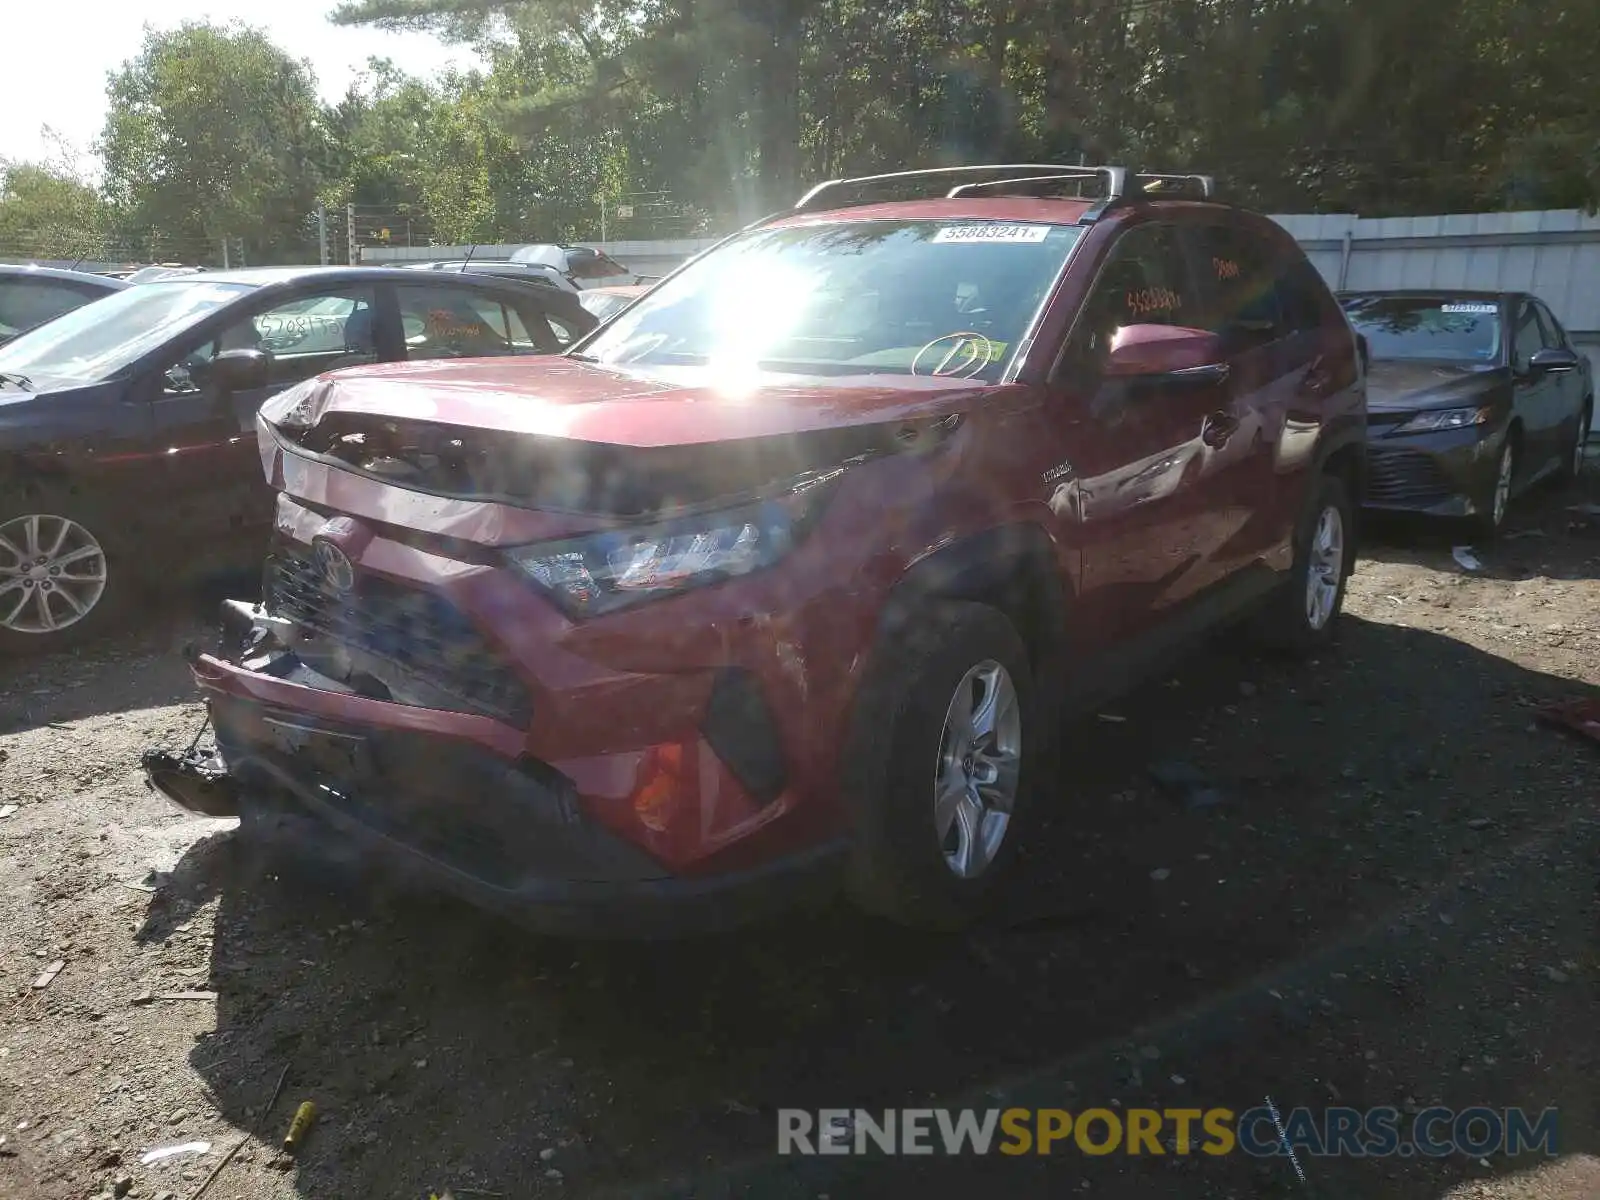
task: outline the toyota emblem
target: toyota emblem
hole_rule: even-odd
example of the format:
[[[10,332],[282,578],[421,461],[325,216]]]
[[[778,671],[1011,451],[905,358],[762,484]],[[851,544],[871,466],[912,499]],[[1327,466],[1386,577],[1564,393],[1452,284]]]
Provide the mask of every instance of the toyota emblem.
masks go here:
[[[316,563],[328,588],[337,593],[347,593],[353,589],[355,582],[354,566],[347,554],[331,541],[321,538],[314,540],[313,546]]]

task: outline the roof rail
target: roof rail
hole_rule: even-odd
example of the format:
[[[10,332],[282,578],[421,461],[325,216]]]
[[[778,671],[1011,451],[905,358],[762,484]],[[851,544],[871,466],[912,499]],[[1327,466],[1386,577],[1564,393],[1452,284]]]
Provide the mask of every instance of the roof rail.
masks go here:
[[[829,180],[814,186],[797,201],[790,213],[871,203],[877,198],[869,194],[889,186],[911,183],[942,187],[945,182],[956,181],[942,196],[953,198],[979,192],[1044,193],[1062,185],[1073,184],[1080,193],[1083,181],[1102,180],[1104,187],[1093,215],[1124,199],[1185,194],[1208,200],[1216,193],[1213,177],[1207,175],[1136,173],[1123,166],[1070,164],[1008,163],[929,168]],[[999,177],[960,182],[965,177],[982,173]]]

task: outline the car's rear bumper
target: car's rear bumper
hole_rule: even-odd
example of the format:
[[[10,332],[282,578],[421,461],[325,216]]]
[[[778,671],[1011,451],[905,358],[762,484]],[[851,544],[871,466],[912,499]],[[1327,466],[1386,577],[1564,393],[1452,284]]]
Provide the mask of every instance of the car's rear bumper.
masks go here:
[[[192,668],[206,700],[218,747],[204,791],[208,815],[219,815],[223,795],[249,820],[309,831],[314,856],[374,863],[421,885],[441,889],[540,931],[573,936],[650,937],[728,928],[833,890],[843,843],[822,841],[785,850],[739,869],[679,873],[595,816],[575,780],[558,767],[526,756],[517,731],[482,716],[399,704],[315,686],[290,651],[280,649],[237,662],[201,654]],[[641,791],[667,793],[700,786],[677,773],[637,779],[637,755],[617,764]],[[177,803],[193,808],[199,789],[184,786],[170,759],[161,771],[147,769],[154,784]]]

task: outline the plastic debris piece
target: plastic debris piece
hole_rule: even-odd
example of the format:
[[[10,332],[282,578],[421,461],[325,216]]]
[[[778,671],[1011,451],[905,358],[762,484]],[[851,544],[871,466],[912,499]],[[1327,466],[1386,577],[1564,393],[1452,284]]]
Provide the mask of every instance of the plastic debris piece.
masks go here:
[[[32,983],[32,989],[41,990],[48,987],[60,973],[65,965],[65,960],[57,959],[48,964]]]
[[[140,1156],[140,1165],[149,1165],[155,1162],[185,1154],[205,1154],[209,1152],[212,1144],[208,1141],[193,1141],[151,1149]]]
[[[0,819],[4,819],[10,817],[20,810],[20,806],[16,804],[7,804],[0,807]]]
[[[295,1152],[303,1142],[316,1116],[316,1108],[312,1101],[304,1101],[298,1107],[283,1141],[284,1149],[291,1153]]]
[[[155,998],[159,1000],[170,1001],[206,1001],[213,1002],[217,1000],[218,992],[206,990],[181,990],[158,993]]]
[[[1452,556],[1457,564],[1467,571],[1476,572],[1482,570],[1482,563],[1477,557],[1472,547],[1468,546],[1457,546],[1452,548]]]

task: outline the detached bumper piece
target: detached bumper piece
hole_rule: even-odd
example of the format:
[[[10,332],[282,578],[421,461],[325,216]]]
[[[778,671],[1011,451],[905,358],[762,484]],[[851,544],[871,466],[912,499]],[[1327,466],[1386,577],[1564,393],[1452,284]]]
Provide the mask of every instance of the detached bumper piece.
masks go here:
[[[166,750],[147,750],[141,756],[141,764],[146,776],[147,785],[187,812],[210,818],[226,818],[239,816],[239,798],[236,783],[215,751],[192,750],[180,755]]]

